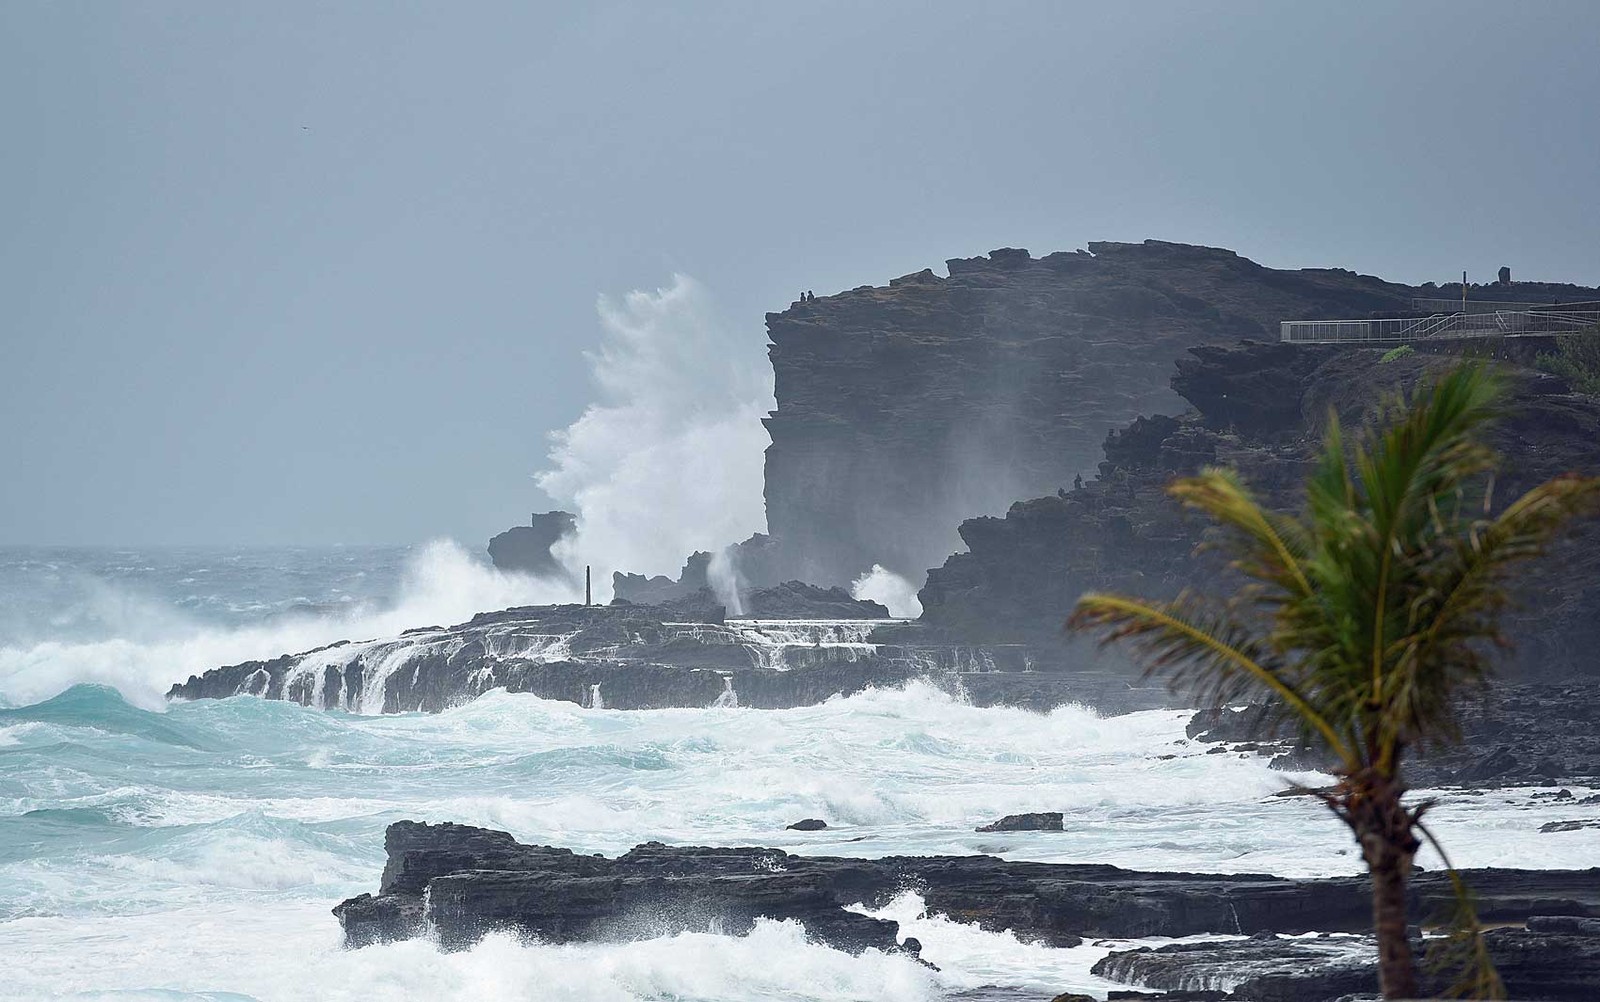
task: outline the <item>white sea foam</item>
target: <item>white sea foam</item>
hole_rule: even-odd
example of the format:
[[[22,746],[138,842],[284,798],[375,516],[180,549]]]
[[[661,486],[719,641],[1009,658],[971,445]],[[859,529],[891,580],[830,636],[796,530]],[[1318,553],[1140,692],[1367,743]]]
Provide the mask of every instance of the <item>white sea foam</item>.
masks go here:
[[[337,947],[337,930],[321,901],[296,903],[271,910],[227,908],[73,922],[45,919],[0,926],[0,952],[17,961],[0,987],[0,999],[35,999],[103,990],[108,976],[117,984],[176,989],[181,999],[219,990],[264,1002],[343,1000],[473,1002],[489,999],[537,999],[564,1002],[621,1002],[665,998],[711,1002],[749,1002],[763,999],[826,1002],[924,1002],[939,997],[939,976],[906,958],[873,952],[857,957],[808,942],[801,926],[762,921],[746,936],[690,934],[620,944],[544,945],[497,933],[465,951],[447,953],[422,940],[344,951]],[[52,956],[35,953],[17,932],[20,924],[31,934],[58,937],[65,950]],[[97,945],[136,937],[140,945],[134,952],[108,955],[89,965],[80,962],[84,954],[100,954]],[[243,957],[272,958],[266,963],[242,963]]]
[[[1215,754],[1183,737],[1184,713],[1156,710],[1108,718],[1074,706],[1045,713],[968,706],[929,686],[913,685],[781,712],[723,708],[617,712],[499,691],[440,714],[367,717],[248,698],[180,704],[160,716],[126,708],[107,693],[80,700],[81,718],[13,724],[0,768],[0,951],[21,974],[0,984],[0,997],[34,998],[108,988],[237,993],[259,999],[537,997],[591,999],[933,998],[986,982],[1051,991],[1105,989],[1086,972],[1105,945],[1057,951],[924,913],[920,901],[905,896],[877,910],[922,942],[939,975],[894,957],[853,958],[803,942],[799,929],[773,924],[744,937],[693,936],[626,945],[554,947],[496,938],[461,954],[441,954],[425,941],[341,952],[331,905],[377,885],[385,825],[399,818],[472,823],[511,832],[523,840],[615,854],[651,838],[679,844],[764,844],[817,855],[996,852],[1009,858],[1110,863],[1145,869],[1326,875],[1358,871],[1348,835],[1311,799],[1269,797],[1289,780],[1254,756]],[[1461,865],[1586,866],[1600,851],[1600,831],[1539,833],[1540,824],[1568,816],[1559,803],[1514,789],[1474,797],[1446,792],[1431,818]],[[1063,810],[1065,832],[977,834],[978,823],[1026,810]],[[807,816],[827,819],[828,831],[793,833],[786,824]]]
[[[157,708],[163,705],[163,694],[172,683],[212,667],[302,651],[340,640],[388,637],[417,626],[458,624],[480,611],[520,605],[576,600],[578,596],[569,585],[501,572],[471,557],[458,543],[438,539],[419,548],[407,564],[396,601],[382,608],[356,608],[340,612],[284,617],[245,627],[227,628],[205,623],[171,607],[98,583],[88,590],[89,597],[106,605],[95,617],[119,629],[110,639],[84,641],[57,639],[22,645],[0,646],[0,696],[17,705],[36,702],[81,681],[112,685],[141,706]]]

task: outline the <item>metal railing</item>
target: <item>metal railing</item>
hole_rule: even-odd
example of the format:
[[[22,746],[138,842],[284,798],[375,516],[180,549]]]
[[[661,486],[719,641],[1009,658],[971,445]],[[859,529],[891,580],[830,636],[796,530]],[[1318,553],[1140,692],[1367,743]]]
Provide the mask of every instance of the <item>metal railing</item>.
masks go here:
[[[1558,307],[1533,310],[1497,310],[1492,312],[1436,314],[1421,318],[1285,321],[1281,323],[1280,341],[1293,343],[1397,342],[1498,336],[1508,337],[1570,334],[1600,330],[1600,310],[1570,310]]]
[[[1478,313],[1491,313],[1505,311],[1589,311],[1600,310],[1600,301],[1587,301],[1563,303],[1516,301],[1468,300],[1464,302],[1459,298],[1412,298],[1411,304],[1414,311],[1431,314]]]

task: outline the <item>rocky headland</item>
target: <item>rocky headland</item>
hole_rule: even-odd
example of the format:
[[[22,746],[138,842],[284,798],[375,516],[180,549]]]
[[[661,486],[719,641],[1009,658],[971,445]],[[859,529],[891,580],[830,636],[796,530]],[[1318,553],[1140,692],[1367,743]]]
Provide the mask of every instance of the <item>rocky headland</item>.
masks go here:
[[[770,538],[747,562],[781,566],[777,574],[822,584],[845,584],[877,563],[915,582],[964,544],[956,529],[967,518],[1003,514],[1016,500],[1049,496],[1098,470],[1105,436],[1143,415],[1179,414],[1197,401],[1172,381],[1174,363],[1195,347],[1277,341],[1282,320],[1418,316],[1452,307],[1460,287],[1409,286],[1341,269],[1281,270],[1262,266],[1229,250],[1156,241],[1137,243],[1091,242],[1086,250],[1037,256],[1015,248],[947,261],[947,277],[926,269],[888,282],[804,300],[766,318],[777,406],[766,422],[772,441],[766,455],[766,498]],[[1472,287],[1470,299],[1533,302],[1600,300],[1600,290],[1532,282]],[[1213,399],[1211,412],[1221,418],[1228,406]]]

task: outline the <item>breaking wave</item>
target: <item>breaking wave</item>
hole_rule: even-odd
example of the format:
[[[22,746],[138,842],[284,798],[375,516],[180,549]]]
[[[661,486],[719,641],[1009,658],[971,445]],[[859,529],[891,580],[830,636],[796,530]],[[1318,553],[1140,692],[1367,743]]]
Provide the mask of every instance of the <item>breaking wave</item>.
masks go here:
[[[613,1000],[944,999],[989,983],[1062,991],[1103,991],[1087,972],[1105,944],[1059,951],[929,914],[909,895],[875,910],[921,940],[938,974],[897,956],[852,957],[806,941],[800,926],[766,922],[747,936],[689,935],[618,945],[551,946],[496,936],[463,953],[443,953],[424,940],[344,952],[331,905],[377,886],[385,825],[403,818],[471,823],[509,831],[523,840],[615,855],[645,840],[707,845],[761,844],[830,856],[989,852],[1024,858],[1207,872],[1352,873],[1360,866],[1343,831],[1309,798],[1268,797],[1289,779],[1254,756],[1217,753],[1184,737],[1185,713],[1153,710],[1108,718],[1075,706],[1046,713],[969,706],[928,685],[914,684],[783,711],[708,708],[617,712],[499,691],[443,713],[369,717],[247,697],[176,704],[162,714],[134,707],[109,687],[79,686],[42,703],[0,711],[0,955],[11,961],[0,999],[137,988],[135,997],[260,999],[533,997]],[[1600,831],[1538,832],[1562,807],[1512,790],[1443,796],[1434,823],[1463,865],[1584,866],[1595,857]],[[1067,831],[977,834],[977,823],[1031,809],[1065,811]],[[805,816],[827,819],[827,831],[795,833],[785,825]]]
[[[74,580],[75,616],[42,637],[13,627],[0,635],[0,705],[37,702],[78,683],[93,682],[115,687],[141,707],[161,707],[165,691],[176,681],[213,667],[307,650],[339,640],[389,636],[417,626],[457,624],[484,610],[582,599],[569,585],[502,572],[478,560],[452,540],[435,540],[416,549],[400,568],[392,596],[333,605],[291,606],[281,614],[229,625],[89,575]]]
[[[870,570],[856,579],[852,584],[851,593],[854,598],[876,601],[887,607],[891,615],[898,618],[917,618],[923,613],[917,588],[913,583],[878,564],[874,564]]]

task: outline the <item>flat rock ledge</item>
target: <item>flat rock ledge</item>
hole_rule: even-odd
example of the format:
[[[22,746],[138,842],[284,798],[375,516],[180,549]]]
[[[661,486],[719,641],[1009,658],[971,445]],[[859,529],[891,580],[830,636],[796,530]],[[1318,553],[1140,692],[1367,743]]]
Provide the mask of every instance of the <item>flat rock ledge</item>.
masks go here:
[[[1190,943],[1112,952],[1093,966],[1094,975],[1162,993],[1142,997],[1165,1002],[1204,998],[1227,1002],[1350,1002],[1357,999],[1376,999],[1376,948],[1370,935],[1332,935],[1286,938],[1264,933],[1242,940]],[[1554,1002],[1589,1002],[1600,997],[1600,920],[1567,916],[1531,916],[1522,927],[1492,929],[1485,935],[1490,953],[1512,999]],[[1431,971],[1423,960],[1423,989],[1429,997],[1447,997],[1452,973],[1446,970]],[[1414,940],[1413,949],[1418,958],[1427,957],[1428,943]]]
[[[386,830],[387,861],[377,895],[361,894],[334,907],[349,948],[431,934],[446,949],[464,949],[492,931],[507,931],[554,943],[634,940],[694,930],[741,934],[761,918],[799,921],[814,940],[852,953],[868,949],[918,953],[916,940],[900,941],[898,924],[850,910],[853,905],[879,906],[906,889],[920,893],[929,911],[991,931],[1012,930],[1020,939],[1060,947],[1078,946],[1085,938],[1244,934],[1363,933],[1370,927],[1370,896],[1365,878],[1294,880],[1270,876],[1135,872],[1107,865],[1013,862],[990,856],[851,858],[794,856],[772,848],[673,847],[650,841],[614,859],[546,846],[523,845],[506,833],[462,825],[401,821]],[[1479,898],[1480,915],[1487,923],[1521,925],[1536,915],[1600,919],[1600,869],[1573,871],[1492,869],[1466,873]],[[1452,894],[1443,874],[1421,874],[1413,885],[1417,914],[1443,913]]]

